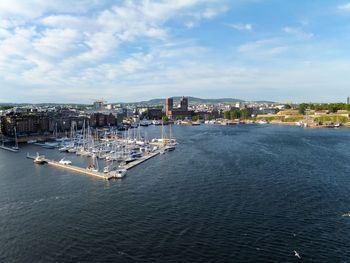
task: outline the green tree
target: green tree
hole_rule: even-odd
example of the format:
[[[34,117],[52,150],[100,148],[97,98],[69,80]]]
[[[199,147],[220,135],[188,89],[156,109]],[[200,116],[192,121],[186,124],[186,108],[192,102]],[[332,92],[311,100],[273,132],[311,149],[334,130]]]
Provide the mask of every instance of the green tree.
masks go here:
[[[240,117],[240,110],[236,109],[235,110],[231,110],[230,113],[230,119],[232,120],[241,118]]]
[[[7,110],[13,108],[13,106],[5,105],[1,106],[0,105],[0,110]]]
[[[285,104],[284,107],[286,109],[291,109],[292,108],[290,104]]]
[[[249,110],[247,109],[244,109],[240,110],[240,118],[243,119],[248,119],[250,117]]]
[[[162,118],[162,122],[165,123],[166,123],[170,120],[169,119],[167,116],[163,116]]]
[[[225,111],[224,114],[224,119],[230,119],[231,117],[230,111]]]
[[[300,114],[305,115],[305,112],[308,107],[309,109],[309,105],[305,103],[301,103],[303,104],[300,104],[298,110]]]

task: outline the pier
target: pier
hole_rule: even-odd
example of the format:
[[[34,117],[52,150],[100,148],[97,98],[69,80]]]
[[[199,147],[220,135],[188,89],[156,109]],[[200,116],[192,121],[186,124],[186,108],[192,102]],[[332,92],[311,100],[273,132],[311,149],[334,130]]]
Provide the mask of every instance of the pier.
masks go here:
[[[84,174],[86,175],[93,176],[100,179],[109,180],[115,178],[116,178],[113,172],[105,173],[91,171],[85,168],[80,167],[72,165],[68,165],[62,164],[56,161],[45,158],[42,160],[49,165],[55,167],[59,168],[64,169],[71,172]],[[149,153],[138,159],[123,166],[122,168],[126,170],[129,170],[146,161],[160,154],[160,150],[159,149],[155,151],[150,153]],[[33,160],[37,157],[33,156],[30,156],[28,153],[27,158]]]
[[[90,171],[87,169],[72,165],[65,165],[53,160],[51,160],[44,158],[46,159],[43,159],[44,162],[51,166],[64,169],[69,171],[72,172],[84,174],[107,180],[112,178],[114,176],[111,176],[111,175],[98,172]],[[33,160],[37,157],[33,156],[27,155],[27,158]]]
[[[160,150],[157,150],[157,151],[150,153],[138,159],[123,166],[124,169],[129,170],[138,165],[154,157],[159,154],[160,154]]]
[[[0,146],[0,149],[2,149],[13,152],[17,152],[20,150],[16,149],[12,148],[13,147]]]

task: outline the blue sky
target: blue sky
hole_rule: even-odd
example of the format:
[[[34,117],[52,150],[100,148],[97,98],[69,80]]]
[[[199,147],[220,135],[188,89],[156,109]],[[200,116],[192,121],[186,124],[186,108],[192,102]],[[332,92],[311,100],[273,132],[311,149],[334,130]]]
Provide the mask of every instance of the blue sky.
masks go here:
[[[17,0],[1,0],[0,8],[0,102],[77,102],[88,103],[100,98],[113,102],[120,101],[135,101],[168,96],[186,95],[208,98],[233,97],[248,100],[273,100],[283,102],[344,101],[350,92],[350,1],[324,0],[307,1],[303,0],[286,1],[276,0],[217,0],[118,1],[80,0],[75,1]]]

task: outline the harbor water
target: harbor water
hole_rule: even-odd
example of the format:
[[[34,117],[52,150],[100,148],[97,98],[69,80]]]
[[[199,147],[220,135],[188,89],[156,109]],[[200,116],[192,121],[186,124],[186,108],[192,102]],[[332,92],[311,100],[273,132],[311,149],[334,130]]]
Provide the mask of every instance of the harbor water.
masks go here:
[[[226,126],[202,125],[198,126],[173,126],[173,133],[179,143],[175,151],[157,156],[133,168],[124,179],[107,181],[84,175],[72,173],[45,165],[37,165],[25,158],[28,151],[33,155],[37,152],[55,160],[65,157],[78,166],[86,167],[92,159],[32,145],[20,145],[21,150],[17,154],[0,149],[0,262],[299,262],[350,262],[350,218],[345,214],[350,212],[350,129],[304,129],[296,127],[265,125],[248,125]],[[151,126],[142,128],[149,138],[160,137],[160,127]],[[294,251],[298,252],[301,258],[296,257]]]

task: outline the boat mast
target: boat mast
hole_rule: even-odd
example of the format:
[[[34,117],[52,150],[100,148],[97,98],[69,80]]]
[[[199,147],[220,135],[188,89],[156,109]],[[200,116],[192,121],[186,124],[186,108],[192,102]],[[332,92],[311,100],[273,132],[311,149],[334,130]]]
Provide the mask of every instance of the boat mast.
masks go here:
[[[18,142],[16,130],[16,127],[14,127],[15,139],[15,148],[18,149]]]

